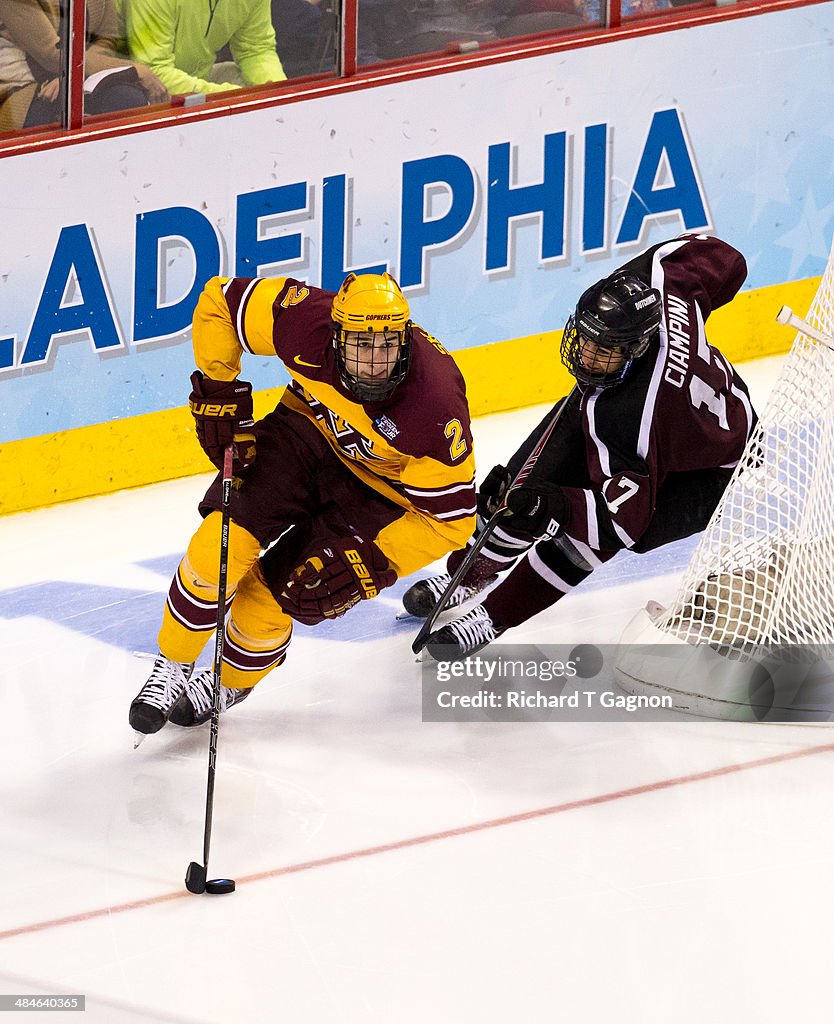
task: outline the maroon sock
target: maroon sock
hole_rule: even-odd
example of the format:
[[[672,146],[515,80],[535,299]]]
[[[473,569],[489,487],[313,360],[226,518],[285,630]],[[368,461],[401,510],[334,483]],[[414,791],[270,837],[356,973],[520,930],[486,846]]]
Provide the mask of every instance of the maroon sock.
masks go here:
[[[503,630],[519,625],[554,604],[590,575],[589,571],[579,568],[552,542],[542,542],[522,559],[502,582],[490,592],[483,603],[497,629]]]
[[[460,583],[476,588],[484,585],[498,574],[499,566],[489,558],[479,553],[474,560],[472,565]],[[450,554],[447,560],[447,571],[451,575],[456,571],[468,553],[468,549],[461,549]]]

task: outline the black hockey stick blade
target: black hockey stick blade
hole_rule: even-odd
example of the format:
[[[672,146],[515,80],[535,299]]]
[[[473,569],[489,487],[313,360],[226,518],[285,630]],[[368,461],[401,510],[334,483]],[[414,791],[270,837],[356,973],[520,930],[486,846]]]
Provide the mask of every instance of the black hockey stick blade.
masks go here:
[[[195,894],[203,894],[206,890],[206,867],[195,862],[191,862],[188,867],[185,878],[185,886],[188,891]]]

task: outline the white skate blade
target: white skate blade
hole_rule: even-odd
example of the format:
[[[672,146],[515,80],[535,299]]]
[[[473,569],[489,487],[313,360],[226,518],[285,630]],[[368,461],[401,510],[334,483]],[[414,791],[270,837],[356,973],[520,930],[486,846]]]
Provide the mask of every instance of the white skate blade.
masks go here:
[[[142,733],[138,731],[134,731],[134,740],[133,749],[135,750],[139,747],[146,737],[146,734]]]

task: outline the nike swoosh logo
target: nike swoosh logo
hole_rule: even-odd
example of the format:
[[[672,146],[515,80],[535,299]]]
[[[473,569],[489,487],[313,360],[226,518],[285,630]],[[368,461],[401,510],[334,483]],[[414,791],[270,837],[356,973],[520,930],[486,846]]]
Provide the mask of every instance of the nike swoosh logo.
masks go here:
[[[321,364],[315,364],[308,362],[304,360],[298,355],[294,357],[294,363],[304,366],[314,368],[321,368]]]

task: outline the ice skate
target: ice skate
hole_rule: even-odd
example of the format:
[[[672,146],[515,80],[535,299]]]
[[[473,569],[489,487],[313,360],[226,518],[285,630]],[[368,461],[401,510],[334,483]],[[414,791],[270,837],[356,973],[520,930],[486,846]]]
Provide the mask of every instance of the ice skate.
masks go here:
[[[475,605],[467,614],[435,631],[429,635],[425,647],[431,657],[438,661],[454,661],[461,660],[485,647],[500,636],[503,630],[495,625],[486,609],[483,605]]]
[[[425,619],[429,616],[435,605],[450,583],[451,577],[447,572],[414,583],[403,595],[403,605],[406,612],[413,617]],[[467,583],[458,584],[446,605],[447,610],[457,607],[481,592],[497,579],[497,574],[491,574],[478,581],[472,581],[472,572],[466,576]]]
[[[144,735],[156,733],[164,726],[175,704],[184,692],[193,671],[194,665],[170,660],[160,653],[156,656],[151,674],[142,688],[130,705],[129,716],[129,723],[136,732]]]
[[[198,726],[210,720],[213,701],[214,674],[212,668],[206,668],[189,680],[170,714],[169,720],[172,724],[183,727]],[[248,697],[252,688],[230,688],[220,685],[220,712],[225,712]]]

